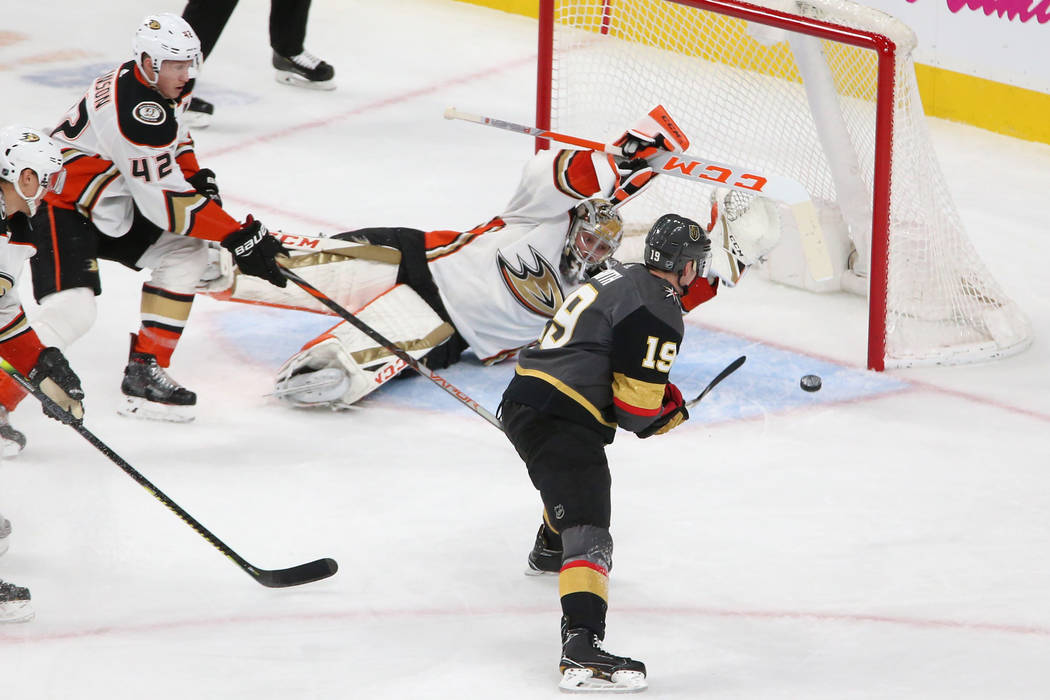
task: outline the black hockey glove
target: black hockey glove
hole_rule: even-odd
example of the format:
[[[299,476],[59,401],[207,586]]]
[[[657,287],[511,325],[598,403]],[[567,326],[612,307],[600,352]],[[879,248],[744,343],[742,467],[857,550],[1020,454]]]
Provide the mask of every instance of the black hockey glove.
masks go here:
[[[282,274],[276,258],[280,256],[288,256],[289,252],[275,237],[271,236],[265,226],[260,222],[249,216],[242,228],[230,234],[220,244],[231,252],[238,267],[242,273],[264,279],[278,287],[285,287],[288,281]]]
[[[83,405],[84,393],[79,379],[70,367],[62,352],[57,347],[46,347],[40,354],[35,365],[28,375],[29,381],[43,392],[49,400],[42,401],[44,414],[66,424],[81,423],[84,413]]]
[[[648,427],[637,433],[639,438],[647,438],[653,435],[663,434],[668,432],[687,420],[689,416],[688,411],[684,404],[684,399],[679,389],[672,383],[668,382],[665,386],[665,390],[660,414]]]
[[[211,169],[204,168],[186,179],[195,189],[198,193],[207,197],[222,207],[222,201],[217,184],[215,174]]]

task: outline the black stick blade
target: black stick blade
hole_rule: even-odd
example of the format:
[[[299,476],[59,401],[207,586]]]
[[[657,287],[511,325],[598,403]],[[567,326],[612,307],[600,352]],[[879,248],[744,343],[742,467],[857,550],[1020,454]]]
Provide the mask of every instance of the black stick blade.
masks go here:
[[[266,587],[279,588],[295,586],[310,583],[330,577],[338,571],[338,564],[334,559],[324,558],[286,569],[272,570],[255,570],[253,574],[257,581]]]

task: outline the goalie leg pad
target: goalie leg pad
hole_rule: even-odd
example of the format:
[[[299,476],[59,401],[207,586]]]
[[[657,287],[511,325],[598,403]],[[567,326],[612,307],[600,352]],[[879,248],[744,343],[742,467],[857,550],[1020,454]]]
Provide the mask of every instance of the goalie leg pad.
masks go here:
[[[335,239],[311,239],[302,236],[292,237],[285,235],[281,240],[292,249],[291,260],[287,266],[343,307],[355,312],[397,284],[401,254],[396,248]],[[331,313],[326,307],[292,284],[282,289],[263,280],[234,271],[231,280],[223,290],[215,294],[222,299],[326,313]],[[218,283],[201,281],[199,285],[213,291],[223,284],[221,278]],[[214,268],[205,274],[216,275]],[[218,274],[222,275],[220,262]]]
[[[343,321],[306,345],[280,368],[276,381],[274,395],[294,405],[304,407],[325,406],[335,409],[347,408],[398,374],[406,366],[405,362],[349,323]],[[396,285],[393,289],[373,300],[357,314],[358,318],[417,360],[453,336],[454,328],[443,320],[416,292],[406,285]]]

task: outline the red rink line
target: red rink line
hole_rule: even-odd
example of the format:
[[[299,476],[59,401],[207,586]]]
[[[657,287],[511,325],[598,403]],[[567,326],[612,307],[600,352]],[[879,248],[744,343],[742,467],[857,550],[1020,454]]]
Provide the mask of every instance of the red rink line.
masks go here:
[[[293,134],[300,134],[303,130],[323,128],[357,115],[409,101],[425,95],[433,94],[453,86],[465,84],[481,79],[487,78],[502,72],[524,65],[535,65],[536,55],[525,56],[479,71],[387,97],[352,109],[319,119],[284,128],[224,147],[209,151],[209,158],[272,142]]]
[[[939,386],[918,380],[910,379],[897,374],[891,374],[894,378],[909,385],[912,389],[928,391],[958,398],[1019,415],[1050,423],[1050,414],[1045,413],[1005,403],[988,397]],[[842,361],[838,359],[779,343],[708,323],[691,321],[687,318],[686,324],[716,332],[740,337],[748,341],[796,354],[804,355],[827,363],[860,370],[866,370],[864,365]],[[865,397],[864,400],[880,398],[889,394],[897,394],[905,390],[892,390],[887,392]]]
[[[357,610],[211,618],[125,625],[116,625],[77,630],[51,632],[35,635],[31,631],[36,623],[5,626],[0,646],[53,642],[121,635],[139,635],[159,632],[247,625],[305,622],[329,622],[383,620],[398,618],[426,618],[554,615],[554,606],[537,607],[470,608],[436,608]],[[978,633],[992,633],[1042,637],[1050,637],[1050,628],[1043,626],[994,623],[926,618],[914,618],[869,614],[763,610],[735,610],[695,607],[618,607],[614,610],[616,615],[733,618],[760,621],[804,621],[826,623],[890,625],[918,630],[954,630]]]

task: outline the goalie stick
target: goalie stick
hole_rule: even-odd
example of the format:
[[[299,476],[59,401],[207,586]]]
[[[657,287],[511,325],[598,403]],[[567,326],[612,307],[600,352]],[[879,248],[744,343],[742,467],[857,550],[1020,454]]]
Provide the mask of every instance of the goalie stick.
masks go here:
[[[698,403],[716,386],[722,381],[742,366],[746,360],[746,356],[740,356],[725,368],[715,377],[710,382],[701,392],[697,397],[685,403],[686,408],[691,408]]]
[[[259,568],[249,563],[188,513],[78,421],[72,421],[69,425],[184,522],[263,586],[274,588],[288,587],[309,583],[329,577],[338,571],[338,563],[329,557],[285,569],[269,570]],[[0,368],[24,389],[52,411],[66,413],[63,409],[19,372],[5,359],[0,358]]]
[[[396,356],[421,375],[429,379],[495,427],[502,431],[503,427],[499,419],[458,388],[423,365],[413,357],[352,313],[330,298],[297,274],[281,266],[282,274],[321,303]]]
[[[722,163],[680,153],[664,152],[645,159],[655,172],[712,186],[730,187],[755,195],[762,195],[785,203],[791,209],[800,237],[809,272],[816,282],[833,277],[833,267],[816,209],[805,187],[794,178],[766,173],[762,174],[741,166]],[[449,106],[444,113],[445,119],[457,119],[605,153],[617,157],[623,157],[622,149],[601,142],[461,111]]]

